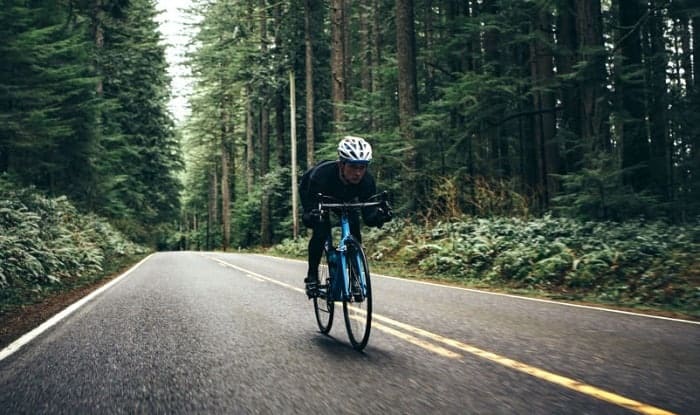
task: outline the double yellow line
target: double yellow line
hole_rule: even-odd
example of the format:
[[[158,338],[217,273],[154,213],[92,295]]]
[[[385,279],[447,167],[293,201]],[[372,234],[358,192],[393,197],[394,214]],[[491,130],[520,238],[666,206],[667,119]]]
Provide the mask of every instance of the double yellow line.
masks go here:
[[[425,330],[378,314],[372,313],[372,328],[387,333],[443,357],[457,359],[463,357],[463,355],[438,344],[441,344],[465,353],[476,356],[537,378],[609,403],[635,411],[642,414],[655,415],[673,415],[673,413],[602,389],[597,387],[526,364]],[[261,279],[299,292],[304,293],[302,289],[262,275],[213,257],[208,257],[222,265],[233,268],[244,273],[251,278]]]
[[[556,374],[461,342],[373,313],[373,319],[389,324],[404,330],[467,353],[490,361],[511,369],[519,371],[540,379],[589,396],[644,414],[654,415],[669,414],[673,413],[599,388],[579,381]],[[453,358],[459,358],[463,355],[422,340],[416,337],[402,333],[399,337],[442,356]],[[374,328],[393,334],[399,331],[379,324],[373,324]]]

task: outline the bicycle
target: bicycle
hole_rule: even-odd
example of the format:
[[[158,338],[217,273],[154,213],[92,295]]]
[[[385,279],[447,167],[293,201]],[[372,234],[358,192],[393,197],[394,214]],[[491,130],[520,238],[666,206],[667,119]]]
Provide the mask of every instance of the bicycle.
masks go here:
[[[319,279],[318,288],[313,298],[315,315],[320,331],[326,335],[332,327],[336,301],[342,301],[345,324],[350,342],[355,350],[362,350],[366,345],[370,336],[372,313],[372,292],[370,274],[365,254],[361,245],[350,233],[349,214],[352,209],[374,206],[382,206],[388,209],[387,193],[383,192],[373,196],[367,200],[380,199],[376,201],[360,202],[342,202],[320,194],[318,208],[325,220],[329,220],[329,210],[339,212],[340,238],[337,248],[333,246],[333,237],[330,231],[324,247],[324,256],[326,263],[319,267]]]

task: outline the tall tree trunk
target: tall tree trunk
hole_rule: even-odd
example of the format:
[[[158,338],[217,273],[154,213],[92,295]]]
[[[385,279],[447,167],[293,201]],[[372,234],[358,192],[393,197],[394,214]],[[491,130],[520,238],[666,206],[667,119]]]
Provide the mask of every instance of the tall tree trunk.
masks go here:
[[[544,83],[542,74],[539,72],[541,63],[538,61],[544,52],[540,32],[541,27],[538,23],[535,32],[534,38],[529,44],[529,53],[526,62],[529,62],[530,73],[532,80],[532,89],[528,92],[532,94],[531,105],[527,110],[533,111],[533,115],[527,119],[527,125],[531,127],[531,133],[520,137],[526,140],[519,143],[523,156],[523,163],[527,165],[528,183],[534,191],[535,199],[538,207],[542,212],[547,209],[550,197],[549,196],[548,181],[549,167],[546,156],[545,121],[543,114],[545,107],[542,88]]]
[[[104,45],[104,29],[103,24],[105,16],[105,13],[103,9],[103,0],[94,0],[92,7],[92,18],[93,34],[95,42],[95,46],[98,51],[102,49]],[[97,70],[98,74],[96,89],[97,95],[101,97],[103,93],[103,80],[100,75],[101,70],[98,66]]]
[[[101,61],[100,57],[103,53],[104,45],[104,29],[105,13],[103,5],[104,0],[94,0],[91,9],[92,32],[95,48],[95,52],[91,60],[96,76],[96,80],[95,91],[98,98],[102,100],[104,91],[104,72],[101,66]],[[93,183],[89,188],[84,189],[86,198],[86,205],[91,211],[95,208],[94,204],[97,197],[96,193],[99,192],[97,183]],[[95,114],[95,125],[94,130],[97,134],[97,141],[99,144],[104,131],[102,110],[98,109]],[[3,156],[2,148],[0,148],[0,172],[7,169],[2,167],[7,165],[7,153]],[[72,16],[70,20],[76,20]]]
[[[237,154],[234,133],[234,126],[235,125],[231,124],[228,136],[227,145],[227,152],[229,163],[229,186],[227,187],[229,190],[229,203],[228,201],[229,211],[236,198],[236,166]],[[232,227],[229,219],[228,229]],[[229,243],[230,241],[230,235],[229,237]]]
[[[217,190],[218,184],[216,168],[216,163],[211,164],[209,178],[209,190],[208,205],[209,209],[207,221],[207,234],[206,249],[210,251],[213,247],[213,239],[215,235],[214,231],[218,226],[218,212],[217,208],[218,196]]]
[[[472,71],[475,69],[474,64],[474,52],[472,49],[473,43],[471,39],[467,38],[465,41],[463,48],[464,52],[461,57],[462,63],[462,68],[465,70]],[[457,10],[460,10],[459,15],[464,17],[466,21],[469,17],[473,17],[477,14],[476,7],[477,0],[466,0],[458,3],[460,5]],[[458,32],[462,32],[466,29],[461,27]]]
[[[672,144],[668,138],[667,115],[667,109],[668,98],[666,80],[666,69],[668,65],[668,61],[665,49],[664,28],[665,17],[659,7],[659,0],[651,0],[650,4],[651,12],[651,18],[648,27],[649,42],[645,42],[650,48],[650,56],[646,59],[646,68],[649,85],[648,95],[649,99],[648,108],[650,143],[650,153],[649,172],[651,176],[651,182],[652,190],[664,201],[672,201],[674,197],[671,182],[671,165]]]
[[[380,90],[379,75],[379,70],[381,63],[382,56],[381,52],[382,42],[382,32],[381,17],[380,0],[370,0],[371,6],[371,66],[371,92],[376,93]],[[370,115],[370,127],[372,131],[377,131],[379,128],[378,124],[379,120],[372,111]]]
[[[299,205],[298,200],[297,166],[298,162],[297,157],[296,115],[296,97],[295,76],[293,70],[290,70],[289,74],[290,116],[290,138],[291,158],[290,162],[291,166],[291,178],[292,214],[292,231],[293,239],[296,240],[298,236],[298,218],[299,220],[298,209]]]
[[[360,43],[359,47],[360,61],[360,84],[364,93],[370,92],[371,88],[371,78],[372,74],[371,69],[372,65],[371,56],[370,16],[371,4],[371,0],[360,0],[359,11],[359,22],[360,28],[359,33]]]
[[[697,115],[700,111],[700,17],[694,17],[692,18],[693,70],[692,82],[688,84],[686,93],[690,109],[689,114],[694,114],[695,118],[689,123],[688,134],[688,143],[691,149],[689,157],[690,159],[690,169],[693,173],[693,181],[688,199],[694,206],[694,211],[696,215],[700,210],[700,183],[700,122],[698,122]]]
[[[344,95],[345,102],[352,100],[352,84],[353,74],[352,55],[353,57],[352,48],[352,37],[350,32],[351,28],[352,4],[352,0],[343,0],[343,28],[344,26],[343,35],[343,64],[345,84]]]
[[[276,139],[275,148],[275,152],[277,156],[277,165],[281,167],[287,166],[289,162],[289,158],[285,140],[285,122],[284,118],[285,112],[285,106],[284,97],[282,96],[283,90],[279,89],[276,93],[275,98],[275,135]]]
[[[401,137],[404,141],[407,149],[405,159],[405,163],[408,169],[408,195],[419,195],[416,175],[417,161],[417,153],[415,132],[412,125],[413,120],[418,111],[417,94],[414,16],[413,0],[396,0],[396,26],[397,48],[398,74],[399,129]],[[408,198],[412,200],[415,204],[415,198]]]
[[[434,10],[433,0],[426,0],[426,6],[424,10],[425,34],[425,48],[427,51],[427,60],[430,64],[426,69],[425,83],[426,97],[426,101],[430,101],[434,99],[435,78],[435,66],[433,66],[436,60],[434,33],[434,15],[433,8]]]
[[[287,92],[282,81],[285,74],[280,72],[285,68],[279,67],[277,76],[280,81],[276,83],[273,100],[275,111],[274,125],[276,142],[275,143],[276,166],[282,174],[286,175],[286,168],[290,165],[289,143],[285,141],[285,93]],[[275,240],[274,223],[274,218],[288,214],[287,203],[289,199],[289,194],[281,194],[275,193],[270,199],[270,228],[269,232],[271,245]],[[278,2],[274,4],[273,15],[275,27],[274,32],[274,45],[283,45],[281,34],[283,29],[282,12],[282,2]],[[274,58],[279,55],[275,51]]]
[[[305,0],[304,4],[305,8],[305,75],[306,97],[306,159],[307,169],[314,165],[315,134],[314,121],[314,86],[313,82],[314,78],[313,61],[313,43],[311,23],[311,14],[314,9],[312,5],[312,0]]]
[[[245,120],[246,124],[245,126],[246,148],[245,152],[246,180],[246,186],[247,194],[253,194],[256,177],[256,153],[254,136],[255,122],[255,117],[253,105],[253,92],[250,83],[246,83],[245,88]],[[254,7],[256,3],[252,0],[247,2],[246,9],[247,26],[252,33],[256,25],[256,19]],[[248,235],[246,239],[250,239]]]
[[[424,100],[430,102],[436,98],[436,73],[437,61],[434,19],[435,15],[435,6],[433,0],[426,0],[426,7],[423,8],[424,17],[421,19],[424,23],[424,47],[427,52],[426,62],[427,61],[424,85],[425,95]],[[446,176],[447,166],[447,147],[450,145],[451,139],[448,134],[442,134],[432,130],[427,134],[426,138],[435,144],[430,150],[432,154],[427,157],[439,161],[439,175],[443,177]]]
[[[470,63],[470,69],[476,73],[480,73],[483,69],[481,49],[481,40],[479,35],[475,33],[468,41],[468,45],[471,56]],[[482,11],[482,6],[479,2],[479,0],[471,0],[469,16],[473,18],[473,19],[478,17]]]
[[[268,186],[267,174],[269,173],[269,145],[265,145],[265,141],[269,141],[269,121],[267,111],[261,108],[261,131],[260,135],[261,139],[261,166],[260,171],[263,187],[264,188]],[[261,222],[260,226],[261,238],[261,243],[264,248],[271,244],[272,237],[271,228],[271,218],[270,195],[268,190],[263,189],[262,193],[261,210]]]
[[[483,0],[481,6],[483,17],[484,15],[483,23],[488,29],[483,32],[483,57],[484,63],[488,65],[492,68],[491,73],[496,76],[500,76],[502,63],[501,44],[499,37],[499,32],[497,29],[493,28],[491,22],[487,21],[490,18],[494,20],[496,19],[499,10],[497,0]]]
[[[698,49],[700,49],[699,45],[695,44],[695,49],[691,48],[691,44],[690,19],[682,18],[676,18],[674,24],[678,26],[680,46],[675,48],[680,52],[676,54],[679,61],[676,66],[678,73],[677,80],[680,84],[681,79],[685,82],[686,92],[692,91],[694,85],[693,72],[693,65],[691,59],[694,52]],[[681,77],[680,70],[684,70]],[[700,65],[695,65],[696,69]],[[700,28],[696,28],[695,31],[699,30]],[[688,51],[693,51],[693,53],[689,53]]]
[[[224,108],[222,108],[220,149],[221,153],[221,194],[222,240],[222,247],[223,251],[227,251],[230,243],[230,232],[231,228],[230,223],[230,209],[231,197],[229,183],[229,163],[230,157],[229,153],[228,138],[229,134],[228,127],[230,122],[228,113],[226,109],[228,99],[224,99]]]
[[[261,102],[259,110],[260,114],[260,132],[259,136],[260,146],[260,175],[264,188],[267,183],[266,176],[269,171],[269,159],[270,155],[269,146],[269,113],[266,102]],[[261,209],[260,235],[261,245],[264,247],[271,245],[271,220],[270,199],[268,191],[263,190],[262,194]],[[260,46],[262,59],[268,59],[267,36],[267,17],[266,0],[260,0],[260,35],[261,41]],[[265,85],[261,94],[264,98],[267,94],[265,90],[269,89]]]
[[[533,100],[535,113],[533,120],[535,135],[535,145],[538,170],[538,187],[543,192],[542,203],[542,208],[547,209],[549,205],[549,200],[556,190],[551,174],[558,172],[558,147],[555,140],[556,125],[554,114],[551,110],[555,106],[553,94],[549,89],[553,76],[552,56],[547,44],[552,42],[549,11],[540,11],[536,29],[536,35],[530,46],[531,54],[530,58],[533,83]]]
[[[264,179],[266,174],[270,171],[270,115],[266,104],[261,104],[260,107],[260,167],[260,178]]]
[[[611,147],[608,126],[609,109],[606,103],[606,86],[605,51],[603,41],[601,6],[600,0],[575,0],[576,6],[576,20],[579,57],[578,62],[585,62],[585,67],[580,71],[582,79],[580,83],[581,99],[581,112],[580,116],[581,124],[581,135],[588,147],[594,150],[610,151]]]
[[[562,109],[560,130],[564,131],[565,166],[563,170],[567,172],[578,171],[581,167],[583,148],[580,141],[581,133],[581,100],[577,83],[570,81],[562,81],[561,93]],[[578,41],[576,31],[575,0],[561,0],[558,12],[557,32],[559,49],[556,56],[557,70],[559,74],[566,76],[575,72],[576,59],[575,59]]]
[[[643,190],[649,184],[649,146],[645,123],[645,108],[644,103],[645,87],[642,69],[642,39],[640,29],[640,21],[646,9],[645,2],[638,0],[619,0],[620,40],[621,66],[617,75],[617,85],[616,90],[622,95],[622,129],[619,133],[622,138],[622,168],[628,170],[623,174],[624,182],[637,191]]]
[[[692,17],[692,29],[693,48],[692,52],[693,56],[693,85],[695,89],[697,86],[700,81],[700,17]]]
[[[462,16],[474,20],[478,15],[475,1],[447,0],[444,7],[445,11],[444,15],[447,20],[447,29],[437,41],[441,43],[459,36],[465,36],[462,24]],[[463,135],[458,139],[462,141],[461,148],[465,147],[463,163],[468,167],[468,174],[472,181],[468,183],[471,199],[475,201],[476,191],[473,181],[476,173],[474,151],[474,141],[475,135],[469,131],[465,131],[465,118],[463,109],[456,107],[450,110],[450,120],[451,128],[455,131],[464,131]],[[476,71],[474,46],[475,42],[471,36],[465,39],[463,52],[455,51],[461,56],[457,58],[450,58],[446,64],[452,73],[460,73],[464,71]],[[475,213],[474,204],[470,204],[471,214]],[[480,36],[472,36],[475,38]]]
[[[505,177],[509,168],[508,163],[507,144],[501,136],[501,126],[490,126],[485,124],[482,129],[484,136],[488,142],[487,155],[489,161],[488,166],[490,173],[497,177]],[[504,54],[498,30],[494,29],[488,29],[483,34],[484,64],[485,62],[484,72],[488,71],[494,78],[500,77],[504,60]],[[493,19],[496,18],[499,10],[496,0],[483,0],[482,5],[484,14],[489,16]]]
[[[345,0],[331,0],[331,63],[332,89],[332,99],[334,130],[339,131],[340,125],[344,120],[344,112],[342,107],[345,102],[346,91],[345,67],[345,46],[344,35],[346,29],[344,25],[344,10]]]
[[[250,86],[246,86],[246,144],[246,178],[247,192],[250,194],[253,190],[255,179],[255,150],[253,128],[254,116],[252,106],[252,100],[251,96],[252,92]]]
[[[286,92],[283,83],[281,81],[280,85],[276,87],[274,100],[275,106],[275,136],[276,138],[275,151],[277,158],[277,166],[284,167],[289,164],[289,157],[285,140],[285,122],[284,118],[285,112],[285,106],[284,97]],[[282,2],[277,2],[274,7],[275,35],[275,45],[282,45],[281,35],[282,27]],[[279,73],[278,75],[280,79],[284,79],[285,74]]]

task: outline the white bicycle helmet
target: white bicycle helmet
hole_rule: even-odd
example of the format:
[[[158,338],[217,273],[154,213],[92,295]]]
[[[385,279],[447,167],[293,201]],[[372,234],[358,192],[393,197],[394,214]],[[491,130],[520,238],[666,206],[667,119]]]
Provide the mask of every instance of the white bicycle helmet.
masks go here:
[[[372,158],[372,147],[367,141],[360,137],[350,136],[346,136],[338,143],[338,154],[341,161],[350,163],[365,164],[369,163]]]

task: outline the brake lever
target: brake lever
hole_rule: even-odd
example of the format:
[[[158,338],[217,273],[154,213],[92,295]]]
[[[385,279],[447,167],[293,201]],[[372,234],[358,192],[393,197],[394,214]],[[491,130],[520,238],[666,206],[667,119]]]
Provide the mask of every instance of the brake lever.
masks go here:
[[[381,206],[384,208],[391,209],[390,202],[389,204],[388,197],[388,193],[387,191],[383,191],[380,195],[381,202],[382,202]]]

